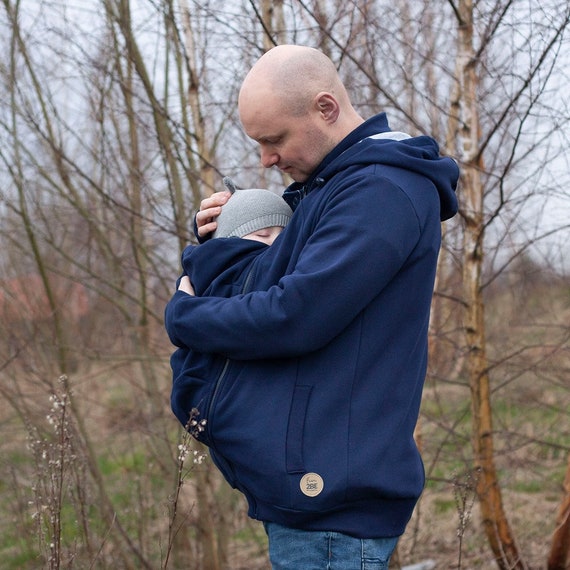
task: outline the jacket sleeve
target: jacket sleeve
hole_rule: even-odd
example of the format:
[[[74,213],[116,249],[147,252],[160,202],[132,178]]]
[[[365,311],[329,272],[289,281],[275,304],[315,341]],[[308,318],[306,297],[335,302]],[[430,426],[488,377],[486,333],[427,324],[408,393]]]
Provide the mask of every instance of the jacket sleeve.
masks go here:
[[[168,332],[173,343],[200,351],[220,353],[233,359],[244,360],[298,356],[319,349],[342,331],[380,292],[404,264],[420,238],[421,222],[407,195],[386,179],[361,176],[343,191],[336,193],[328,199],[292,270],[266,291],[255,291],[227,299],[215,297],[197,298],[178,291],[167,306],[165,316]]]

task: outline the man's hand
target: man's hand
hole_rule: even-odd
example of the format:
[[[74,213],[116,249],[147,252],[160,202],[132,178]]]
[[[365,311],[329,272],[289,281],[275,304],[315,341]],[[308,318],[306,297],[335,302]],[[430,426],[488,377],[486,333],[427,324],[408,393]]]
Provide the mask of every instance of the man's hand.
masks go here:
[[[232,194],[228,191],[221,191],[213,194],[209,197],[202,200],[200,206],[200,210],[196,215],[196,224],[198,231],[198,236],[202,238],[211,233],[214,232],[217,227],[217,223],[214,219],[221,213],[221,208],[230,198]]]
[[[183,291],[190,295],[195,296],[195,292],[190,281],[189,277],[185,275],[181,279],[179,285],[178,290]]]

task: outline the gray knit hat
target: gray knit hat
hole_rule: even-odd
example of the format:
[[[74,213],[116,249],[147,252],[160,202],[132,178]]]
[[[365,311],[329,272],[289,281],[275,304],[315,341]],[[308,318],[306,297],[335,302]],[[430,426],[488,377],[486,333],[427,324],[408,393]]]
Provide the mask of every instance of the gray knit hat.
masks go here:
[[[277,226],[285,227],[292,215],[292,210],[280,196],[266,189],[237,189],[230,179],[225,178],[224,183],[233,194],[229,201],[223,206],[220,214],[216,219],[218,226],[212,238],[231,237],[240,237],[267,227]]]

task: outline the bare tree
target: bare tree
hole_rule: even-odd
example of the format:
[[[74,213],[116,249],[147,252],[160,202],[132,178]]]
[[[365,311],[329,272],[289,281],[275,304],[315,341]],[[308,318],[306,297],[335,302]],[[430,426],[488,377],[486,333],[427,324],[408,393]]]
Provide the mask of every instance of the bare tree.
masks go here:
[[[483,201],[484,192],[480,174],[485,168],[479,142],[481,131],[477,93],[480,88],[474,62],[476,58],[474,42],[474,16],[471,2],[459,1],[455,7],[458,21],[458,49],[456,77],[459,86],[456,105],[460,110],[460,115],[457,119],[462,167],[463,202],[461,208],[461,214],[465,222],[463,252],[463,274],[464,298],[466,303],[465,324],[468,369],[472,396],[473,440],[475,460],[475,469],[479,471],[477,491],[482,508],[482,519],[489,541],[501,568],[528,568],[521,558],[505,513],[495,464],[490,383],[489,379],[483,304],[481,289],[484,248],[483,239],[484,218]]]
[[[559,26],[553,30],[536,63],[531,64],[520,88],[510,95],[510,99],[502,103],[503,112],[486,131],[480,116],[481,110],[482,70],[479,64],[483,60],[491,42],[512,8],[511,3],[497,5],[477,48],[475,34],[477,22],[475,8],[472,1],[451,2],[457,20],[458,40],[456,79],[458,88],[451,106],[459,110],[457,116],[453,117],[459,146],[458,152],[462,167],[462,196],[461,215],[464,222],[463,261],[463,285],[465,308],[466,357],[471,393],[473,431],[472,438],[474,451],[475,469],[479,471],[477,491],[481,507],[481,515],[486,534],[499,566],[505,568],[528,568],[517,546],[505,512],[495,461],[493,415],[491,401],[490,365],[488,357],[483,294],[483,261],[485,253],[484,235],[493,216],[499,215],[504,199],[503,195],[498,201],[495,212],[486,220],[485,208],[486,190],[481,174],[489,170],[484,160],[485,151],[507,118],[511,118],[510,109],[517,107],[526,117],[537,102],[537,97],[529,97],[527,102],[520,105],[521,96],[532,84],[542,65],[549,65],[549,53],[557,49],[561,35],[569,24],[567,10]],[[512,156],[516,151],[516,139],[511,150]]]

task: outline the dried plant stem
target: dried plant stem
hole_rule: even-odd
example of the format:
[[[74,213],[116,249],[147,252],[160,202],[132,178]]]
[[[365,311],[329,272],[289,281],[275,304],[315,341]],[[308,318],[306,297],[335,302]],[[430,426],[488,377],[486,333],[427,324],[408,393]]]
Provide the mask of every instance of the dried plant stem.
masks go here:
[[[191,450],[192,437],[197,437],[204,429],[206,422],[205,420],[198,420],[199,414],[198,410],[193,409],[185,429],[182,434],[178,447],[177,468],[175,490],[169,502],[169,509],[170,513],[168,531],[168,542],[164,560],[162,564],[162,570],[166,569],[169,563],[173,549],[175,539],[187,521],[192,511],[192,507],[183,517],[182,520],[178,521],[181,491],[185,481],[195,464],[201,464],[205,458],[204,454],[195,450],[193,453],[193,460],[189,468],[187,465],[187,460]]]
[[[476,487],[480,472],[476,469],[475,474],[469,472],[462,483],[456,475],[453,479],[453,489],[459,520],[457,528],[458,544],[458,561],[457,570],[461,570],[462,566],[463,541],[466,529],[471,518],[473,506],[476,496]]]

